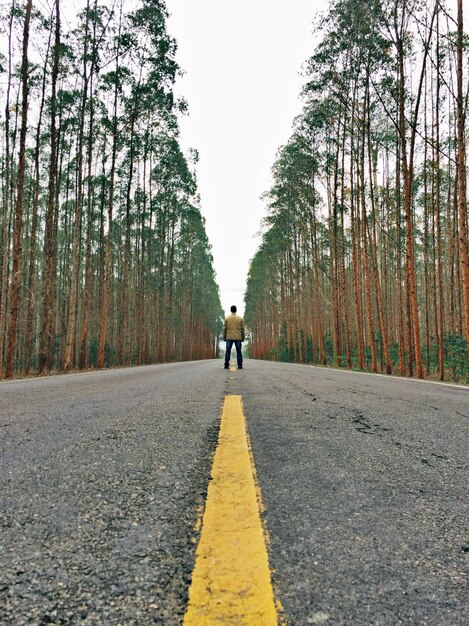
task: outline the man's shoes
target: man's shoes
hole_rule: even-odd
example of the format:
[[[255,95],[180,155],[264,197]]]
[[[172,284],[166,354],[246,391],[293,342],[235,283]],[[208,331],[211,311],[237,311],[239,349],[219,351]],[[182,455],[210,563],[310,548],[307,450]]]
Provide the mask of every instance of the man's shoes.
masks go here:
[[[240,366],[239,365],[238,370],[243,369],[243,366]]]
[[[224,368],[226,370],[230,369],[228,368],[230,367],[225,365]]]

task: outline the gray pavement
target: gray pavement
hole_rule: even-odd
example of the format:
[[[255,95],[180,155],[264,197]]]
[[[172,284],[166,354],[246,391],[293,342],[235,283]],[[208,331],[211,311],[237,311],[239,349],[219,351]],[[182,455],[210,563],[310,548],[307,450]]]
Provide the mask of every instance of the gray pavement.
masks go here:
[[[228,393],[242,394],[263,499],[275,588],[290,626],[313,624],[469,624],[468,562],[469,556],[468,491],[469,389],[300,366],[246,360],[244,371],[224,372],[220,361],[160,365],[0,384],[0,624],[181,624],[194,557],[197,515],[205,497],[223,397]]]
[[[0,585],[0,624],[36,624],[179,624],[186,604],[187,589],[194,558],[194,528],[199,507],[204,503],[213,450],[216,445],[219,409],[224,387],[212,363],[162,365],[0,384],[1,498]]]
[[[256,466],[266,508],[266,519],[271,539],[271,562],[276,571],[275,581],[289,624],[468,624],[469,480],[469,390],[425,383],[291,365],[250,363],[249,382],[243,394]]]

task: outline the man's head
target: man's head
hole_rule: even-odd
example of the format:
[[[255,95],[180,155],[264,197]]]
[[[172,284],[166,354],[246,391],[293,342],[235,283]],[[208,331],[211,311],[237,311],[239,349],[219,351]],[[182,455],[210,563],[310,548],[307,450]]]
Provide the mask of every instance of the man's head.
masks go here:
[[[232,305],[230,309],[231,311],[231,313],[236,313],[237,311],[237,307],[234,305]]]

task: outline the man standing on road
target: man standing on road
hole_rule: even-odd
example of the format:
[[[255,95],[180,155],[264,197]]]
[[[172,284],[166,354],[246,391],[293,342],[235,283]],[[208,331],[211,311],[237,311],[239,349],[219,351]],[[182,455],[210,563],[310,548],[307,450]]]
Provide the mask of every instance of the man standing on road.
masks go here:
[[[234,304],[231,308],[231,315],[225,318],[223,334],[223,338],[226,342],[226,347],[224,368],[229,369],[230,356],[233,343],[234,343],[236,348],[238,369],[243,369],[243,360],[242,356],[241,345],[245,338],[245,331],[244,322],[242,318],[236,314],[237,308]]]

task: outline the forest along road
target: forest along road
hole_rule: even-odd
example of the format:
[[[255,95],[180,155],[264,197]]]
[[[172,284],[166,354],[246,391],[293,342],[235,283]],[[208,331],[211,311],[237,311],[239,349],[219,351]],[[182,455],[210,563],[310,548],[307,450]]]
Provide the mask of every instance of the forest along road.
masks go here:
[[[268,554],[275,597],[282,604],[286,624],[467,624],[469,612],[468,575],[469,541],[468,471],[469,389],[305,366],[247,360],[243,371],[223,371],[221,361],[213,361],[150,366],[0,383],[0,487],[1,511],[0,572],[0,624],[180,624],[186,611],[197,538],[196,526],[205,501],[218,434],[220,409],[226,395],[241,396],[265,510],[262,515],[269,537]]]

